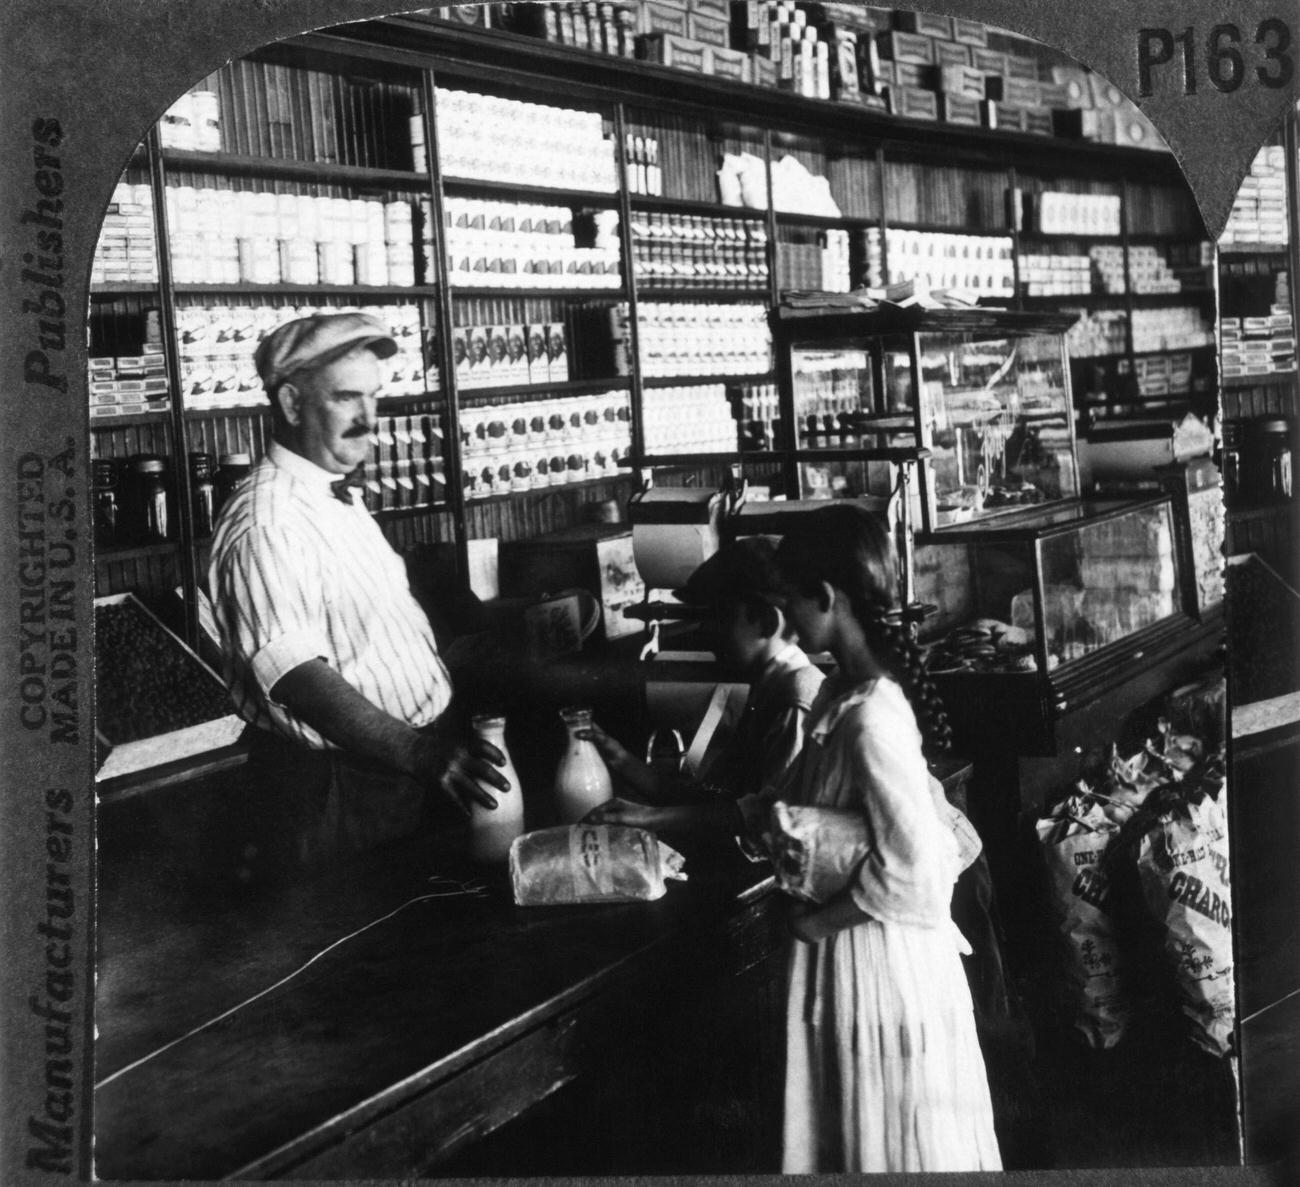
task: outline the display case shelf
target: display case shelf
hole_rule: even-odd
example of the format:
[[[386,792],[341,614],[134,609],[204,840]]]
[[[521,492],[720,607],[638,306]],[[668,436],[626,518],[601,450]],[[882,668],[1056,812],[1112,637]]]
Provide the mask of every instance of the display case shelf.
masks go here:
[[[159,410],[104,416],[91,416],[88,421],[92,430],[131,427],[163,423],[169,421],[172,415],[170,411]]]
[[[657,300],[680,301],[698,300],[720,303],[734,301],[767,302],[770,298],[770,289],[756,287],[740,288],[699,286],[663,285],[638,279],[637,284],[638,296],[649,301]]]
[[[704,217],[738,219],[759,222],[766,221],[766,209],[741,206],[733,206],[720,203],[653,195],[633,194],[629,196],[630,208],[634,211],[677,213]]]
[[[89,292],[92,299],[101,298],[110,299],[120,296],[150,294],[157,294],[161,291],[159,282],[95,282],[90,285]]]
[[[771,371],[752,373],[734,373],[712,374],[693,373],[675,376],[645,375],[642,379],[642,388],[649,389],[671,387],[700,386],[714,384],[739,385],[753,385],[773,383],[776,379],[776,373]]]
[[[418,172],[320,162],[269,158],[251,155],[216,153],[167,148],[161,154],[164,165],[175,170],[211,175],[305,182],[320,185],[340,185],[358,188],[427,192],[431,184],[429,175]]]
[[[1295,385],[1300,374],[1294,370],[1272,372],[1263,374],[1222,377],[1221,386],[1227,390],[1246,389],[1262,385],[1291,387]]]
[[[505,202],[577,207],[612,208],[619,204],[619,194],[614,192],[578,190],[501,181],[444,176],[442,180],[443,192],[449,196],[483,198]]]
[[[266,284],[236,283],[226,284],[177,283],[172,287],[176,296],[301,296],[324,295],[332,296],[385,298],[430,299],[437,297],[439,290],[436,285],[403,286],[383,285],[284,284]]]
[[[551,288],[540,286],[491,286],[463,285],[453,281],[448,284],[449,296],[454,300],[475,300],[495,298],[516,299],[532,298],[562,300],[583,299],[594,299],[617,300],[626,298],[626,288],[623,284],[616,287],[555,287]]]
[[[777,210],[774,215],[778,227],[822,229],[863,230],[878,228],[882,225],[880,219],[846,216],[807,214],[791,211]]]
[[[593,379],[571,380],[566,382],[486,386],[482,387],[459,387],[458,394],[461,401],[469,405],[476,401],[509,398],[533,399],[551,395],[557,396],[591,394],[608,391],[629,389],[630,379],[625,376],[617,376],[606,379]]]

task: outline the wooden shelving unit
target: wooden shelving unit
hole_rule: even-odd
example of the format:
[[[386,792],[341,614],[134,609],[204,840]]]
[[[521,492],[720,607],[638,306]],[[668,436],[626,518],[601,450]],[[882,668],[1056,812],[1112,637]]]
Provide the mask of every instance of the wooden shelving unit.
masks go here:
[[[592,492],[630,493],[637,468],[695,468],[705,481],[731,466],[793,467],[792,451],[741,449],[747,426],[738,423],[736,451],[653,455],[644,447],[643,394],[659,388],[723,384],[735,399],[776,382],[775,370],[716,376],[698,368],[680,376],[649,375],[640,366],[646,303],[777,304],[781,296],[778,253],[791,244],[814,247],[828,230],[858,237],[895,230],[1011,238],[1015,257],[1056,245],[1195,242],[1203,233],[1175,162],[1169,153],[913,120],[856,105],[834,103],[413,15],[361,22],[267,46],[199,84],[219,94],[224,151],[211,153],[162,146],[155,134],[128,166],[128,179],[151,186],[157,232],[159,284],[96,286],[91,320],[92,354],[134,354],[147,309],[161,310],[173,392],[182,392],[176,308],[369,304],[418,309],[428,368],[439,375],[439,390],[384,399],[381,414],[437,413],[444,443],[446,505],[427,512],[441,522],[428,528],[417,509],[385,515],[399,548],[450,534],[461,555],[484,515],[472,508],[546,495],[547,488],[465,501],[458,448],[460,411],[494,401],[534,401],[624,389],[630,404],[629,476],[592,480]],[[413,209],[417,285],[199,284],[175,280],[166,196],[173,185],[405,202]],[[625,177],[624,135],[631,128],[659,138],[663,195],[483,180],[443,173],[438,96],[442,87],[600,113],[618,177]],[[565,207],[581,216],[617,212],[622,273],[617,286],[463,284],[447,270],[446,201]],[[581,363],[566,382],[461,388],[449,355],[453,331],[480,324],[566,324],[573,335],[593,332],[578,313],[619,306],[627,311],[626,376],[599,378],[608,363]],[[647,214],[743,224],[762,246],[768,280],[753,286],[660,282],[638,273],[632,223]],[[118,457],[149,449],[180,460],[201,441],[259,453],[270,421],[264,407],[210,408],[176,395],[171,412],[92,421],[98,453]],[[829,181],[840,217],[721,204],[713,175],[721,152],[749,152],[771,165],[788,152]],[[1007,194],[1046,190],[1116,194],[1136,211],[1119,236],[1038,235],[1009,225]],[[1105,294],[1013,299],[1012,306],[1035,311],[1063,307],[1133,308],[1206,301],[1209,290],[1157,295]],[[177,483],[178,538],[164,559],[183,561],[182,586],[202,580],[185,483]],[[116,592],[116,580],[153,581],[135,566],[101,566],[102,593]],[[553,501],[561,528],[571,501]],[[154,593],[170,587],[176,575],[168,568]],[[573,340],[571,363],[592,343]],[[423,140],[423,162],[411,139],[413,125]],[[1079,392],[1078,407],[1097,408]]]

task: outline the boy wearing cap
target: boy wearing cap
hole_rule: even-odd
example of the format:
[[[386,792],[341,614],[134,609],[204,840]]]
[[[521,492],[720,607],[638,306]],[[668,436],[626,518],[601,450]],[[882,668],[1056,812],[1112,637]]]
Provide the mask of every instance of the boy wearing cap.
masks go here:
[[[781,607],[781,582],[774,563],[775,548],[766,537],[747,537],[728,544],[697,568],[677,595],[682,602],[699,608],[708,616],[719,661],[750,684],[750,692],[739,721],[719,756],[702,774],[703,780],[667,783],[597,727],[590,734],[610,769],[651,805],[618,800],[595,810],[590,819],[654,829],[743,828],[737,802],[777,782],[803,748],[805,719],[824,677],[798,646]]]
[[[472,799],[496,807],[482,781],[509,795],[501,754],[486,743],[453,744],[434,729],[451,700],[450,682],[426,617],[411,594],[405,567],[352,489],[371,450],[382,360],[398,351],[382,322],[364,313],[316,314],[281,325],[260,343],[254,358],[273,410],[273,438],[265,455],[221,511],[213,541],[208,578],[223,649],[225,680],[239,713],[257,728],[251,761],[257,790],[286,808],[297,857],[305,862],[409,832],[420,820],[425,786],[435,781],[465,808]]]

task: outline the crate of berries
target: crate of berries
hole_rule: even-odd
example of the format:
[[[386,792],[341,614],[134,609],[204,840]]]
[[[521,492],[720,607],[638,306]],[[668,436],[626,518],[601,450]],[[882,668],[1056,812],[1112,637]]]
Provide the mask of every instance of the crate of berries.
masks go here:
[[[94,603],[96,668],[96,735],[101,762],[95,778],[101,782],[216,750],[236,742],[246,724],[233,712],[224,684],[208,665],[132,594],[127,593],[97,598]]]

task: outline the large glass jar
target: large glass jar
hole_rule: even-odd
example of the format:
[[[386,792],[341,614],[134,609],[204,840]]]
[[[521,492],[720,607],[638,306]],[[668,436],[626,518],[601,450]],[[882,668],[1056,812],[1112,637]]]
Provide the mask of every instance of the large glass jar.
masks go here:
[[[117,463],[114,459],[95,459],[92,464],[93,527],[95,543],[99,545],[111,545],[118,542],[119,486],[119,475]]]

